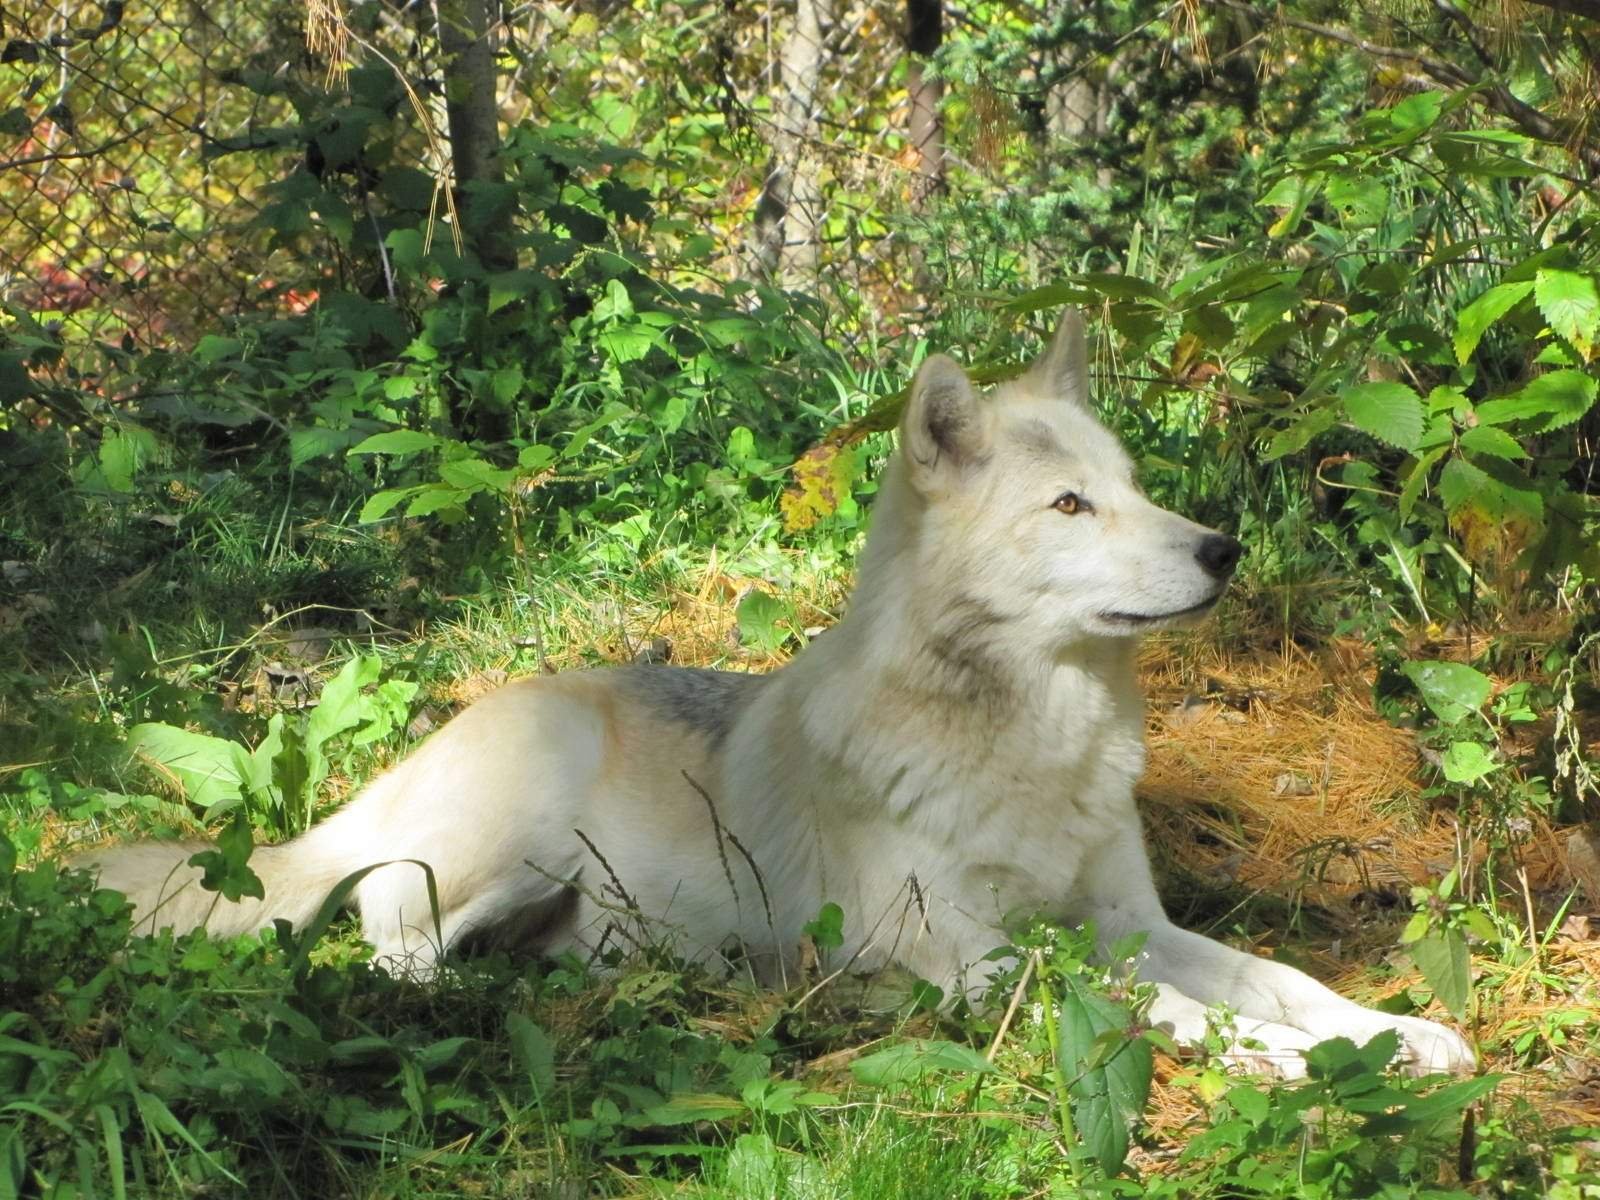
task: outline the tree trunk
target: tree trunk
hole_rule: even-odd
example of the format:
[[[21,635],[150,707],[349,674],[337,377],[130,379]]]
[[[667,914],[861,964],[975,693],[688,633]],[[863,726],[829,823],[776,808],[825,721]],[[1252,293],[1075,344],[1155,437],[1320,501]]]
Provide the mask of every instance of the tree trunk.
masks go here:
[[[496,0],[435,0],[435,14],[440,44],[453,172],[463,213],[463,236],[487,269],[495,271],[514,269],[516,259],[511,237],[511,206],[487,203],[480,186],[503,182],[498,121],[497,74],[492,36]]]
[[[945,182],[944,143],[940,106],[943,94],[942,81],[928,76],[927,61],[940,48],[943,30],[943,0],[906,0],[907,89],[909,106],[908,130],[917,161],[917,177],[912,201],[919,206],[930,195],[943,190]]]
[[[820,228],[823,214],[816,145],[819,83],[825,56],[821,7],[823,0],[797,0],[795,24],[784,41],[777,68],[772,153],[755,211],[754,253],[762,274],[789,284],[801,284],[814,276],[818,264]]]

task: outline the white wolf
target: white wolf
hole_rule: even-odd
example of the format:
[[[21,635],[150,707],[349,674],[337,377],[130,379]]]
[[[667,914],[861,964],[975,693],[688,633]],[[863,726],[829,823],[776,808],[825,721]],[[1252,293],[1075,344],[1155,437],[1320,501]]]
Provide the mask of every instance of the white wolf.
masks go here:
[[[1066,923],[1092,922],[1104,943],[1146,932],[1137,971],[1158,986],[1151,1018],[1185,1042],[1206,1036],[1208,1006],[1225,1004],[1237,1017],[1229,1058],[1289,1075],[1304,1071],[1300,1052],[1324,1038],[1398,1031],[1404,1062],[1413,1071],[1470,1069],[1474,1051],[1448,1027],[1358,1007],[1291,967],[1237,951],[1171,924],[1153,887],[1133,794],[1144,763],[1144,714],[1134,668],[1138,635],[1200,617],[1219,599],[1242,551],[1238,542],[1155,506],[1137,489],[1129,456],[1090,411],[1082,318],[1069,311],[1048,350],[1022,377],[982,396],[950,357],[931,356],[917,372],[878,498],[848,614],[782,669],[765,676],[650,666],[590,671],[514,682],[474,704],[337,814],[289,844],[258,849],[252,863],[266,885],[264,902],[217,903],[183,861],[197,846],[150,843],[90,853],[104,884],[130,896],[143,927],[201,925],[229,935],[281,918],[306,922],[341,878],[380,861],[354,894],[376,955],[426,970],[445,947],[494,932],[542,952],[589,948],[648,916],[690,953],[714,956],[735,945],[755,969],[776,978],[825,901],[847,913],[843,953],[864,968],[894,962],[949,989],[972,988],[986,956],[1004,941],[1003,915],[1035,912]],[[437,914],[419,868],[403,860],[426,860],[437,878]]]

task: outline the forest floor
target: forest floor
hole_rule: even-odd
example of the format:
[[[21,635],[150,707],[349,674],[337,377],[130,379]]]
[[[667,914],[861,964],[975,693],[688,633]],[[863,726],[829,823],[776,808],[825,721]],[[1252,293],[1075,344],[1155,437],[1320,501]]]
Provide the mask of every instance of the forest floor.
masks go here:
[[[1514,847],[1493,844],[1483,828],[1459,820],[1447,797],[1429,793],[1429,753],[1414,731],[1387,722],[1373,709],[1373,653],[1355,638],[1324,642],[1314,650],[1247,643],[1226,608],[1221,623],[1151,640],[1140,665],[1148,701],[1149,766],[1140,790],[1149,842],[1171,911],[1182,924],[1299,965],[1352,999],[1448,1020],[1397,939],[1415,905],[1411,888],[1431,886],[1460,864],[1470,899],[1501,915],[1499,943],[1475,945],[1468,1029],[1487,1070],[1504,1076],[1498,1095],[1522,1098],[1523,1126],[1600,1126],[1600,910],[1582,859],[1585,832],[1527,820]],[[765,581],[724,571],[714,562],[665,589],[551,586],[531,613],[524,598],[464,607],[458,621],[380,639],[386,662],[425,663],[407,741],[426,735],[466,704],[514,675],[638,659],[749,670],[772,670],[785,656],[749,650],[739,638],[738,602],[756,585],[784,593],[785,620],[800,630],[825,626],[842,610],[843,592],[829,577]],[[247,638],[220,688],[231,707],[264,711],[304,703],[336,665],[348,613],[321,627],[318,612],[278,616]],[[1131,1163],[1151,1178],[1173,1169],[1182,1145],[1206,1124],[1214,1094],[1190,1063],[1158,1055],[1147,1130],[1134,1147]],[[853,1015],[841,1004],[786,1071],[834,1096],[851,1096],[850,1064],[889,1036],[938,1036],[942,1027],[926,1014],[885,1022],[883,1015]],[[710,988],[699,1000],[692,1028],[736,1045],[752,1044],[786,1000]],[[589,1039],[618,993],[605,985],[530,1010],[559,1039]],[[139,831],[142,818],[101,817],[91,825],[45,813],[35,843],[38,853]],[[459,1180],[444,1194],[515,1194],[518,1179],[553,1179],[551,1163],[567,1152],[527,1146],[530,1165],[520,1174],[501,1163],[476,1185]],[[659,1181],[616,1162],[584,1166],[569,1164],[604,1194],[659,1193]],[[347,924],[316,955],[324,963],[350,962],[363,952]],[[828,1153],[859,1160],[863,1127],[849,1118]],[[1433,658],[1465,657],[1466,635],[1441,638],[1423,649]],[[837,1195],[938,1195],[870,1182],[837,1191]],[[401,754],[391,738],[353,772],[367,776]],[[922,1147],[928,1160],[974,1147],[942,1134]],[[420,1161],[399,1169],[411,1188],[438,1177]],[[324,807],[350,793],[349,780],[336,777],[325,791]],[[450,1021],[430,1014],[431,1037],[449,1033]],[[64,691],[93,685],[80,675],[59,680]],[[14,833],[27,813],[0,813]],[[745,1195],[727,1182],[707,1195]]]

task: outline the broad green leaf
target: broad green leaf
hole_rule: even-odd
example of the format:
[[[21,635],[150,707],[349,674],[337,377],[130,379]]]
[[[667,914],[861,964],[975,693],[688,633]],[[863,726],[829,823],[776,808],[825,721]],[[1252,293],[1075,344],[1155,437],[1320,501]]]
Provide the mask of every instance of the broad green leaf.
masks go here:
[[[519,472],[512,469],[501,469],[480,458],[466,458],[443,463],[439,469],[440,477],[444,482],[465,490],[505,490],[517,477]]]
[[[1022,314],[1056,309],[1066,304],[1089,304],[1097,298],[1083,287],[1067,284],[1051,284],[1031,289],[1020,294],[1004,304],[1005,311],[1016,314]]]
[[[1471,783],[1493,772],[1498,766],[1482,745],[1472,741],[1459,741],[1451,744],[1441,759],[1442,770],[1447,780],[1456,783]]]
[[[1423,433],[1425,416],[1421,398],[1408,386],[1391,380],[1354,385],[1342,393],[1343,404],[1351,420],[1357,427],[1383,442],[1409,450],[1416,449]]]
[[[402,455],[430,449],[437,445],[438,439],[434,435],[419,431],[396,429],[372,435],[350,449],[348,453],[352,455],[380,453]]]
[[[1324,177],[1319,173],[1308,176],[1296,173],[1283,177],[1263,196],[1255,202],[1257,207],[1270,207],[1282,209],[1283,213],[1267,230],[1269,237],[1280,238],[1292,233],[1299,226],[1310,201],[1321,189]]]
[[[1463,431],[1458,440],[1462,448],[1477,453],[1510,460],[1527,458],[1528,454],[1517,440],[1502,430],[1492,425],[1480,425]]]
[[[242,343],[234,338],[216,335],[205,335],[197,342],[190,353],[195,360],[207,364],[213,364],[222,360],[238,356],[242,349]]]
[[[785,620],[790,614],[784,603],[757,589],[748,593],[737,606],[736,617],[741,642],[767,653],[775,652],[787,638],[789,631]]]
[[[1597,328],[1600,324],[1600,298],[1592,277],[1571,271],[1544,269],[1537,272],[1535,283],[1535,298],[1541,313],[1553,331],[1577,348],[1586,359],[1590,357]]]
[[[312,425],[290,430],[290,465],[297,467],[313,460],[333,453],[347,446],[361,434],[352,428],[337,428],[324,425]]]
[[[254,846],[250,822],[244,808],[236,808],[230,822],[218,836],[213,845],[189,857],[186,864],[203,870],[201,885],[205,890],[217,892],[230,901],[236,902],[246,896],[258,899],[265,898],[264,884],[247,863]]]
[[[1094,271],[1078,277],[1076,281],[1093,293],[1115,300],[1129,300],[1142,301],[1163,307],[1170,303],[1166,292],[1155,284],[1136,276]]]
[[[822,905],[816,918],[804,925],[804,932],[810,936],[818,949],[824,952],[839,948],[843,943],[843,931],[844,915],[842,907],[836,903],[830,901]]]
[[[379,1108],[362,1096],[341,1092],[329,1093],[321,1116],[331,1130],[375,1139],[384,1138],[397,1132],[411,1121],[412,1115],[407,1107],[402,1104]]]
[[[1441,1003],[1459,1020],[1465,1019],[1471,984],[1470,956],[1464,936],[1455,928],[1444,928],[1412,943],[1408,949],[1415,964]]]
[[[1414,462],[1402,488],[1398,501],[1398,508],[1402,517],[1409,518],[1435,464],[1450,448],[1446,445],[1441,445],[1426,451]]]
[[[1413,683],[1430,709],[1446,724],[1456,724],[1479,709],[1487,700],[1492,690],[1490,679],[1466,664],[1449,661],[1411,660],[1402,665],[1402,671]]]
[[[425,486],[415,493],[407,508],[407,516],[424,516],[443,511],[457,508],[470,498],[471,492],[445,486]]]
[[[307,719],[303,738],[307,762],[306,788],[315,788],[327,777],[328,765],[322,749],[334,736],[367,720],[374,715],[375,704],[363,692],[366,687],[377,682],[381,669],[381,660],[375,655],[359,655],[346,664],[340,672],[323,687],[316,706]]]
[[[1534,290],[1534,282],[1530,280],[1499,284],[1489,289],[1459,311],[1454,342],[1458,362],[1464,365],[1471,356],[1487,330]]]
[[[1481,424],[1498,425],[1513,422],[1526,422],[1528,432],[1548,432],[1579,420],[1595,402],[1598,381],[1580,370],[1563,369],[1549,372],[1533,380],[1516,393],[1479,404],[1475,411]]]
[[[1375,1081],[1381,1081],[1381,1073],[1399,1051],[1400,1039],[1396,1030],[1384,1030],[1360,1046],[1342,1035],[1318,1043],[1305,1053],[1309,1075],[1315,1079],[1347,1081],[1368,1075]]]
[[[597,335],[596,342],[613,361],[620,364],[635,361],[645,356],[657,343],[657,334],[647,326],[637,323],[612,325]]]
[[[1494,483],[1483,470],[1465,459],[1457,457],[1447,463],[1440,477],[1438,491],[1447,511],[1453,514],[1475,500],[1483,498]]]
[[[1263,461],[1272,462],[1288,454],[1300,452],[1315,438],[1329,429],[1336,423],[1338,415],[1333,407],[1317,407],[1304,414],[1290,426],[1274,434],[1263,453]]]
[[[727,1181],[735,1194],[742,1196],[775,1196],[780,1194],[780,1159],[776,1145],[768,1134],[746,1133],[739,1136],[728,1154],[724,1170]]]
[[[488,292],[487,311],[492,314],[507,306],[532,294],[548,290],[550,285],[544,273],[526,269],[519,269],[492,274],[488,278]]]
[[[133,727],[129,733],[129,747],[132,752],[156,764],[178,782],[190,802],[208,809],[222,802],[241,798],[242,783],[249,773],[248,752],[238,743],[160,723],[145,723]]]
[[[382,519],[398,506],[420,491],[421,487],[405,487],[381,490],[366,501],[357,519],[361,523],[369,523]]]
[[[1364,1136],[1384,1137],[1406,1133],[1421,1126],[1438,1124],[1446,1119],[1459,1126],[1460,1115],[1477,1100],[1493,1091],[1505,1077],[1500,1075],[1486,1075],[1444,1085],[1423,1096],[1413,1096],[1392,1111],[1373,1116],[1364,1123],[1361,1131]]]
[[[893,1086],[915,1080],[929,1073],[948,1072],[963,1074],[982,1074],[991,1072],[995,1069],[983,1056],[970,1047],[949,1041],[917,1039],[907,1039],[851,1063],[851,1071],[860,1082],[873,1086]]]
[[[1128,1150],[1130,1123],[1140,1115],[1148,1098],[1153,1071],[1153,1055],[1149,1043],[1135,1033],[1128,1009],[1093,990],[1078,976],[1066,976],[1060,1001],[1060,1069],[1068,1081],[1077,1131],[1084,1144],[1108,1175],[1114,1175],[1123,1165]]]
[[[1325,189],[1325,195],[1330,205],[1338,212],[1342,224],[1351,229],[1372,228],[1382,223],[1389,207],[1389,191],[1382,181],[1368,177],[1337,175],[1329,179]]]
[[[743,1104],[733,1097],[719,1094],[677,1093],[661,1103],[648,1106],[640,1115],[648,1125],[666,1127],[710,1121],[719,1121],[742,1115],[745,1111]]]
[[[1435,124],[1441,114],[1446,97],[1443,92],[1429,91],[1411,95],[1388,110],[1391,126],[1398,132],[1413,134],[1424,132]]]
[[[548,1095],[555,1085],[554,1045],[547,1033],[527,1016],[513,1011],[507,1015],[506,1026],[513,1054],[518,1064],[526,1075],[537,1096]]]

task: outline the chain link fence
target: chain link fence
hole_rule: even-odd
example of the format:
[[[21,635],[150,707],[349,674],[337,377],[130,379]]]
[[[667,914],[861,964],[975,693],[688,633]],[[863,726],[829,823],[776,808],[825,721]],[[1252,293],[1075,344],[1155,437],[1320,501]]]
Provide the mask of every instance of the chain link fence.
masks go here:
[[[60,327],[68,339],[182,347],[223,314],[308,303],[330,268],[284,252],[263,220],[265,188],[303,167],[304,139],[294,140],[296,90],[325,86],[330,48],[307,46],[307,24],[351,32],[350,59],[383,65],[407,78],[416,110],[397,115],[406,150],[432,173],[445,167],[437,133],[446,128],[435,9],[430,4],[369,0],[339,10],[326,0],[112,1],[36,0],[22,15],[0,18],[0,302]],[[502,124],[564,122],[632,148],[688,163],[692,181],[664,199],[663,209],[704,226],[723,251],[717,268],[731,275],[774,276],[794,286],[846,288],[892,306],[908,294],[917,250],[893,215],[912,212],[936,183],[926,140],[909,136],[920,83],[904,52],[905,0],[667,3],[656,0],[535,1],[503,7],[494,33],[500,47]]]

